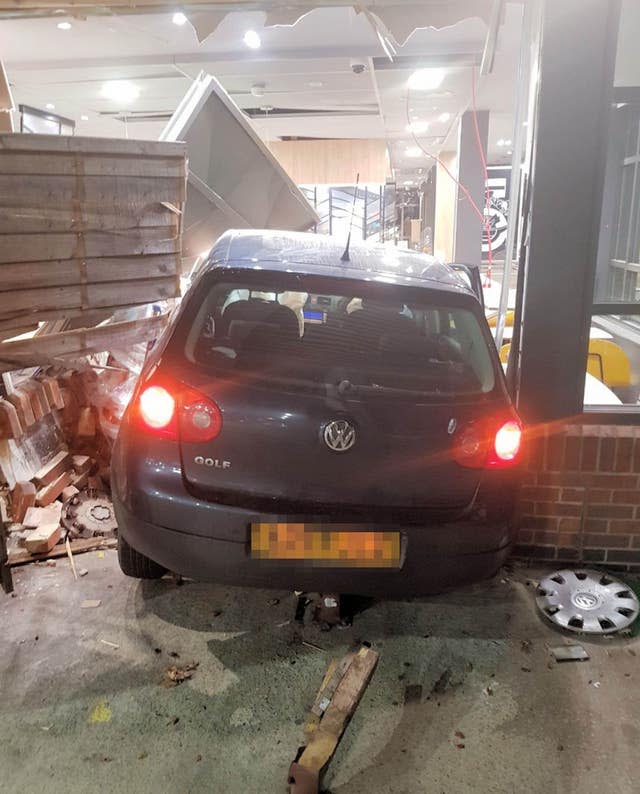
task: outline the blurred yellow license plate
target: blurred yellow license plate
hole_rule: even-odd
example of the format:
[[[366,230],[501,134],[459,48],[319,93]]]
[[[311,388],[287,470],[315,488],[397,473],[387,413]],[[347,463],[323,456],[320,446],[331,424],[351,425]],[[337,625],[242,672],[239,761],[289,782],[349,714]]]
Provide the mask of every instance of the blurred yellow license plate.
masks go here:
[[[251,525],[251,553],[254,558],[274,560],[295,560],[325,566],[370,567],[398,567],[400,563],[400,533],[396,531],[383,531],[377,532],[347,529],[319,524],[287,523],[256,523]]]

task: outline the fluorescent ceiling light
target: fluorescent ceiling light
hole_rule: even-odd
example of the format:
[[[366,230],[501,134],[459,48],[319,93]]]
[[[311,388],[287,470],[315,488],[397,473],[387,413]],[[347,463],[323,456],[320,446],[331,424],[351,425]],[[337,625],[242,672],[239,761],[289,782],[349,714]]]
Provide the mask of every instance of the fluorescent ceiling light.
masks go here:
[[[62,21],[64,22],[57,23],[57,28],[61,30],[70,30],[72,27],[71,23],[66,21]]]
[[[417,120],[418,121],[414,121],[407,125],[406,130],[411,133],[416,134],[420,134],[426,132],[429,126],[429,122]]]
[[[403,182],[403,185],[408,186],[415,184],[413,180],[407,180]]]
[[[109,81],[103,84],[101,91],[102,96],[115,102],[130,103],[136,100],[140,93],[139,87],[129,81],[123,80]]]
[[[261,45],[261,41],[260,37],[256,31],[252,30],[248,30],[245,34],[243,40],[246,46],[252,49],[259,49]]]
[[[438,68],[426,68],[416,70],[410,77],[408,81],[408,85],[410,89],[424,91],[433,90],[439,87],[443,81],[445,74],[444,69]]]
[[[439,121],[443,123],[445,123],[449,121],[451,117],[451,114],[447,112],[443,113],[439,116]]]
[[[183,26],[188,20],[184,13],[180,12],[177,12],[173,14],[172,20],[173,24],[179,26]]]
[[[497,145],[502,148],[505,144],[505,140],[502,138],[497,141]]]
[[[512,141],[511,139],[507,139],[504,141],[504,145],[506,146],[510,146],[512,145]]]
[[[405,156],[413,158],[421,157],[424,153],[419,146],[415,146],[411,147],[407,147],[405,150]]]
[[[47,103],[44,107],[48,110],[53,110],[55,109],[55,105],[52,103]]]

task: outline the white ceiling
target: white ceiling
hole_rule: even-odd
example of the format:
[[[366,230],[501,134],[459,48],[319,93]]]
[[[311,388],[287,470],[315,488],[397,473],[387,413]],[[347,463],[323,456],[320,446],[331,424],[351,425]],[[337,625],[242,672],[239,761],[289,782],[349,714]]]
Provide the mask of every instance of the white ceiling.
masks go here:
[[[262,11],[230,13],[201,45],[189,23],[181,27],[172,24],[172,14],[90,16],[83,20],[63,16],[33,19],[7,19],[0,21],[0,49],[16,103],[28,104],[44,110],[48,103],[55,105],[54,112],[76,120],[76,134],[156,138],[200,68],[216,76],[242,109],[271,107],[298,111],[290,115],[264,113],[253,121],[265,140],[283,137],[339,137],[386,138],[398,178],[409,178],[432,163],[429,157],[407,158],[404,150],[415,143],[405,129],[408,116],[431,123],[419,143],[432,154],[450,147],[459,115],[470,106],[472,65],[479,65],[487,32],[486,23],[475,17],[439,31],[428,27],[415,31],[398,51],[394,64],[387,59],[371,24],[349,6],[314,9],[292,26],[264,27],[265,15]],[[512,138],[512,111],[519,46],[521,4],[507,3],[506,17],[500,32],[493,75],[478,78],[478,109],[490,109],[489,160],[494,163],[507,161],[507,147],[497,147],[498,138]],[[444,66],[447,74],[436,92],[407,92],[407,79],[417,66]],[[120,105],[100,95],[105,80],[127,79],[140,88],[139,98],[130,105]],[[252,52],[242,41],[247,29],[259,31],[262,47]],[[353,74],[350,63],[353,58],[367,67],[362,74]],[[72,22],[68,32],[55,27],[62,19]],[[250,89],[258,83],[261,96],[253,96]],[[152,115],[152,120],[135,120],[135,116]],[[440,114],[450,113],[449,121],[439,121]]]

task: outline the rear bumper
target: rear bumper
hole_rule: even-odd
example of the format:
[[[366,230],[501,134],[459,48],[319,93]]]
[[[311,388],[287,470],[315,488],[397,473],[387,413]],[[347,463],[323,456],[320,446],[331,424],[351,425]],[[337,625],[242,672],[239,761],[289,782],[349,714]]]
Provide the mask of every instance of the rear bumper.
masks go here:
[[[237,585],[310,591],[353,593],[365,595],[405,596],[431,594],[489,577],[504,563],[511,549],[508,525],[486,527],[470,521],[427,526],[398,527],[402,533],[404,553],[401,567],[395,569],[332,568],[314,566],[310,563],[258,560],[251,558],[249,539],[250,523],[258,519],[267,522],[283,521],[283,516],[257,516],[251,512],[217,505],[216,518],[220,520],[243,521],[246,527],[245,541],[218,539],[150,523],[135,515],[114,495],[114,505],[120,532],[131,546],[146,556],[172,571],[194,579]],[[189,511],[183,513],[182,527],[190,527]]]

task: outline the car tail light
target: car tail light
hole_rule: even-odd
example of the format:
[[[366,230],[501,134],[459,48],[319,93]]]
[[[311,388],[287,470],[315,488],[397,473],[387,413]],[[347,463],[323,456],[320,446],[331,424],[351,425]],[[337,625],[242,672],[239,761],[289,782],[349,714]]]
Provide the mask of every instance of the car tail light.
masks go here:
[[[522,427],[519,421],[513,420],[509,420],[502,425],[496,433],[492,449],[490,453],[488,461],[489,465],[507,465],[515,461],[518,457],[520,450],[522,438]]]
[[[164,388],[157,385],[146,387],[141,393],[139,399],[140,414],[143,421],[152,429],[160,429],[167,428],[171,423],[174,418],[175,410],[175,398]]]
[[[210,441],[218,436],[222,427],[222,416],[219,408],[214,402],[197,391],[188,389],[184,394],[181,402],[179,414],[179,422],[180,440],[191,443],[200,443]]]
[[[138,419],[137,423],[144,431],[163,437],[193,443],[201,443],[211,441],[220,434],[222,427],[222,414],[215,402],[202,393],[176,380],[170,379],[156,372],[150,380],[140,386],[138,394],[134,396],[132,407],[132,416]]]
[[[494,418],[487,420],[474,422],[462,427],[457,435],[454,448],[454,458],[459,465],[470,468],[507,468],[518,463],[520,458],[523,431],[521,421],[513,414],[509,417]]]

